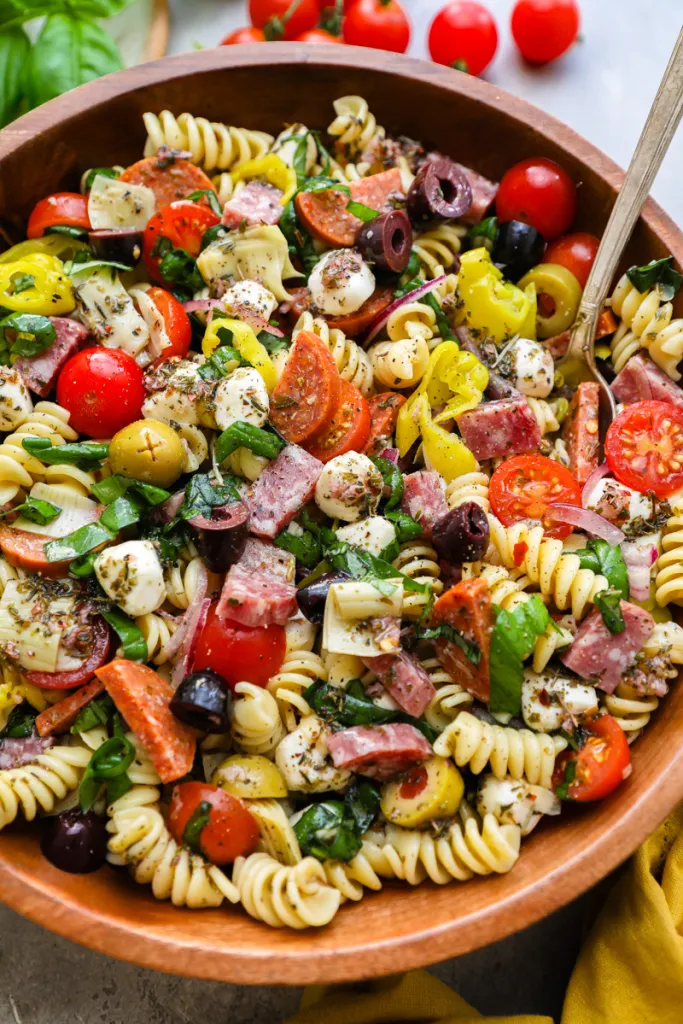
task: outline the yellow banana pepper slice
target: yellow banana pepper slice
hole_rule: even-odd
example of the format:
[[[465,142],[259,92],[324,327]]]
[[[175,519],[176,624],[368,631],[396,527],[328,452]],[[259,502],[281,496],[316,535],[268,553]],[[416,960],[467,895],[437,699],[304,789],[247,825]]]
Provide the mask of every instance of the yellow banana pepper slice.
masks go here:
[[[473,472],[477,465],[474,456],[457,434],[448,432],[433,421],[426,394],[422,393],[415,404],[420,434],[422,438],[425,461],[430,467],[439,472],[447,483],[463,474]]]
[[[77,251],[89,248],[86,243],[62,234],[48,234],[38,238],[23,241],[13,246],[0,255],[0,264],[10,263],[37,253],[42,253],[62,258],[66,255],[71,259]]]
[[[73,311],[75,304],[71,281],[65,274],[62,262],[54,256],[43,253],[32,253],[12,262],[0,264],[0,305],[14,312],[59,316]]]
[[[243,180],[262,178],[284,192],[280,202],[284,206],[290,200],[297,187],[297,179],[296,172],[285,164],[283,160],[273,153],[265,156],[247,161],[230,173],[233,183]]]
[[[217,348],[226,342],[221,340],[218,333],[222,327],[228,330],[232,333],[231,345],[261,374],[269,392],[273,390],[277,382],[277,373],[274,365],[266,349],[258,339],[250,326],[234,319],[221,318],[213,318],[209,325],[202,340],[202,351],[205,356],[210,357]]]
[[[524,290],[504,280],[502,272],[492,263],[488,252],[484,247],[466,252],[462,255],[458,281],[458,288],[464,320],[468,326],[489,336],[500,343],[516,333],[535,340],[536,334],[536,289],[528,287]]]

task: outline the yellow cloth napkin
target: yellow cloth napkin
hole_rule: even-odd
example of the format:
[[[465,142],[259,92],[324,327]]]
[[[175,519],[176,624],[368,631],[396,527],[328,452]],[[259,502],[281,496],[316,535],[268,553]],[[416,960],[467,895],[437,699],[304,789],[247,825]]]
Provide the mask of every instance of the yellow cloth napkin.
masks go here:
[[[636,853],[614,885],[582,949],[568,987],[561,1024],[683,1024],[683,804]],[[438,979],[423,971],[417,971],[368,983],[310,988],[305,991],[299,1012],[288,1024],[471,1024],[554,1024],[549,1017],[534,1015],[484,1017]]]

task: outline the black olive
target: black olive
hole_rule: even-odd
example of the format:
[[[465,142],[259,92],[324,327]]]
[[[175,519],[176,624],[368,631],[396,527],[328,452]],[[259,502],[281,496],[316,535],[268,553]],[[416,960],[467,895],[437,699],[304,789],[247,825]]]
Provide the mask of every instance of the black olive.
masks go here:
[[[470,208],[472,201],[472,190],[469,182],[453,161],[443,155],[425,161],[421,166],[407,194],[406,203],[409,216],[413,224],[421,224],[436,218],[451,219],[463,216]]]
[[[41,851],[48,861],[62,871],[78,874],[90,873],[98,869],[105,861],[107,849],[107,832],[104,818],[91,811],[83,813],[78,807],[44,819],[41,841]]]
[[[492,262],[503,265],[505,277],[515,282],[541,261],[545,246],[544,238],[537,229],[523,222],[514,220],[498,224],[498,229],[492,252]]]
[[[195,538],[198,551],[210,571],[217,573],[224,573],[238,560],[242,553],[249,533],[249,510],[243,502],[234,502],[228,505],[214,507],[210,518],[198,516],[188,521],[196,532]]]
[[[176,691],[169,707],[175,716],[186,724],[203,732],[210,733],[223,733],[229,731],[232,714],[232,697],[230,689],[225,679],[212,669],[207,668],[193,673],[185,677]]]
[[[356,245],[367,260],[373,261],[379,269],[397,273],[402,272],[406,267],[410,258],[413,239],[411,224],[405,212],[397,209],[382,214],[365,224],[360,228],[356,238]]]
[[[143,237],[141,232],[130,230],[99,230],[89,232],[89,239],[90,245],[97,259],[120,263],[131,267],[138,263],[142,250]]]
[[[315,624],[319,624],[323,622],[325,606],[330,586],[335,583],[346,582],[350,577],[344,572],[329,572],[319,577],[304,587],[299,589],[297,593],[297,599],[300,610],[309,621]]]
[[[454,564],[459,564],[481,560],[484,556],[489,542],[489,527],[487,518],[481,507],[475,501],[468,501],[451,510],[437,521],[433,529],[432,543],[440,557]]]

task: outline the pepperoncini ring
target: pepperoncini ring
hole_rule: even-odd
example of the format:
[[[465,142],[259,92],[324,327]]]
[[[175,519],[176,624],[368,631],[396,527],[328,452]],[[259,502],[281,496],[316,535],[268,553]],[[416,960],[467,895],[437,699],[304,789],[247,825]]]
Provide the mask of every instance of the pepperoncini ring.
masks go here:
[[[499,344],[517,333],[533,340],[536,336],[536,289],[532,286],[523,288],[504,280],[502,272],[492,263],[488,250],[481,248],[468,251],[462,255],[458,283],[462,319],[471,328],[487,335]]]
[[[283,206],[290,200],[296,190],[297,184],[297,177],[295,171],[286,165],[283,160],[273,153],[247,161],[230,173],[233,184],[246,179],[263,178],[269,183],[282,191],[283,195],[280,201]]]
[[[269,392],[273,390],[277,382],[277,372],[266,349],[258,339],[250,326],[237,320],[221,317],[214,317],[208,326],[202,341],[202,352],[208,359],[220,345],[225,343],[219,336],[219,330],[226,329],[232,333],[231,343],[244,359],[260,373]]]
[[[423,393],[418,399],[416,406],[419,428],[422,439],[425,461],[429,467],[439,472],[447,483],[463,474],[473,472],[477,465],[475,458],[458,434],[449,432],[434,422],[426,395]]]
[[[73,311],[75,304],[71,280],[65,274],[62,262],[55,256],[39,252],[31,253],[11,262],[0,264],[0,305],[14,312],[29,313],[47,316],[52,315],[59,316]]]

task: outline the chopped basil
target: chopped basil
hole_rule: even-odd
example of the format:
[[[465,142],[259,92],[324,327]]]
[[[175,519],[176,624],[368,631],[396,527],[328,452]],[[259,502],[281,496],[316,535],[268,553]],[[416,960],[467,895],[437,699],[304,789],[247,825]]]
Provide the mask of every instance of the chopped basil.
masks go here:
[[[403,496],[404,487],[403,476],[397,464],[387,459],[380,457],[372,457],[371,460],[381,474],[386,489],[388,486],[390,492],[389,497],[384,507],[385,512],[395,508],[399,505]]]
[[[434,640],[442,638],[457,645],[463,652],[469,661],[476,666],[480,665],[481,657],[481,651],[477,644],[467,639],[452,626],[446,623],[442,623],[433,627],[418,629],[417,633],[420,639],[427,640]]]
[[[123,655],[127,660],[144,662],[148,661],[148,650],[144,635],[136,623],[117,607],[112,605],[108,608],[101,609],[102,616],[115,631],[120,639],[123,651]]]
[[[361,203],[350,199],[347,204],[346,211],[364,222],[368,222],[379,216],[379,211],[373,209]]]
[[[110,803],[119,798],[132,787],[132,783],[127,773],[136,756],[135,747],[125,736],[115,735],[103,743],[93,754],[86,768],[80,785],[79,796],[81,811],[86,812],[92,808],[103,786],[107,788],[107,799]]]
[[[190,201],[198,201],[204,198],[206,198],[211,209],[218,217],[222,217],[222,210],[216,192],[212,189],[205,190],[198,190],[193,192],[185,198]]]
[[[29,495],[23,503],[0,513],[0,518],[10,514],[20,513],[26,519],[39,525],[47,525],[60,515],[61,509],[49,502],[39,499],[34,498]]]
[[[626,627],[621,607],[622,594],[619,590],[611,588],[601,591],[595,595],[594,602],[601,614],[604,623],[611,634],[618,634],[624,632]]]
[[[331,155],[322,142],[320,135],[321,135],[320,131],[315,129],[310,131],[314,138],[319,156],[321,157],[322,163],[322,174],[325,176],[329,175],[331,167],[332,159]],[[338,2],[336,6],[340,6]],[[340,34],[337,32],[333,34]]]
[[[452,329],[446,313],[441,307],[433,293],[429,293],[421,298],[420,302],[426,304],[432,308],[435,314],[440,336],[444,340],[458,341],[457,337]]]
[[[243,421],[236,421],[220,434],[216,442],[215,453],[217,462],[221,463],[239,447],[245,447],[256,454],[271,459],[275,458],[287,444],[273,433]]]
[[[306,180],[306,170],[308,146],[308,141],[310,132],[306,131],[304,133],[290,137],[290,141],[296,140],[297,142],[292,161],[292,167],[296,174],[298,183]]]
[[[343,800],[329,800],[313,805],[306,809],[295,825],[294,829],[302,851],[306,855],[311,855],[322,861],[329,859],[350,861],[360,849],[362,837],[374,820],[379,809],[380,795],[379,789],[368,779],[356,779],[346,793]]]
[[[289,349],[290,343],[288,339],[271,333],[264,329],[257,334],[257,339],[263,344],[269,354],[274,355],[282,351]]]
[[[208,474],[197,474],[193,475],[186,488],[183,502],[179,509],[178,514],[181,519],[189,520],[199,516],[210,517],[213,508],[241,499],[236,480],[231,477],[224,477],[223,485],[217,486],[212,484]]]
[[[131,490],[141,497],[152,507],[160,504],[171,496],[169,492],[164,489],[145,482],[127,478],[119,475],[112,475],[92,485],[92,493],[103,503],[108,505]]]
[[[35,277],[29,274],[16,273],[10,276],[10,286],[7,290],[8,294],[15,295],[35,287]]]
[[[26,738],[32,736],[35,728],[35,719],[38,713],[29,703],[23,702],[13,708],[9,715],[5,726],[0,733],[0,743],[3,739],[18,738]]]
[[[22,438],[22,445],[25,450],[40,460],[50,465],[71,464],[86,471],[100,468],[103,459],[107,457],[109,449],[108,443],[96,442],[79,442],[53,446],[49,438],[37,437]]]
[[[75,256],[73,260],[65,264],[64,269],[67,275],[72,276],[86,272],[90,274],[94,271],[104,268],[109,268],[113,270],[128,272],[132,271],[134,268],[123,263],[101,259],[87,260],[78,260]]]
[[[220,380],[231,372],[233,363],[240,365],[246,362],[238,351],[229,345],[223,345],[216,349],[199,369],[199,377],[204,380]],[[218,331],[219,336],[224,331],[231,334],[227,329],[223,328]]]
[[[69,566],[69,574],[77,578],[86,578],[92,576],[95,571],[94,565],[97,555],[97,551],[92,551],[72,561]]]
[[[417,729],[433,744],[438,734],[429,724],[404,712],[381,707],[368,698],[360,680],[352,680],[344,690],[317,679],[304,693],[304,698],[312,709],[322,718],[339,728],[346,728],[359,725],[367,726],[397,722],[413,725]]]
[[[537,638],[545,632],[551,619],[547,609],[538,595],[534,595],[527,601],[510,612],[493,604],[495,623],[491,638],[490,659],[490,680],[491,688],[489,705],[492,713],[519,714],[523,679],[523,661],[533,652]]]
[[[191,816],[186,825],[183,834],[183,843],[196,853],[201,853],[201,834],[203,830],[209,822],[212,806],[208,801],[201,801]]]
[[[660,295],[663,301],[671,301],[683,282],[683,275],[673,267],[673,255],[658,260],[654,260],[643,266],[630,268],[626,273],[629,280],[640,293],[644,292],[656,285],[658,286]]]
[[[100,517],[99,523],[115,534],[120,530],[139,521],[144,507],[144,502],[132,494],[119,496],[104,510]]]
[[[286,528],[274,538],[275,545],[282,549],[294,554],[298,562],[308,568],[314,568],[320,560],[321,554],[321,543],[318,535],[309,530],[305,530],[301,535],[291,532]]]
[[[47,542],[44,549],[48,562],[65,561],[71,561],[92,551],[102,544],[115,539],[115,535],[108,529],[97,521],[80,527],[65,537]]]
[[[395,526],[398,544],[401,544],[407,541],[417,539],[423,535],[423,526],[407,514],[399,510],[387,511],[385,509],[384,515]]]
[[[48,234],[59,234],[78,240],[88,238],[89,228],[81,228],[70,225],[51,225],[46,228],[45,233]]]
[[[166,283],[175,285],[192,293],[204,288],[204,282],[198,269],[196,261],[188,252],[181,248],[174,247],[170,239],[163,235],[159,235],[151,251],[151,256],[160,258],[159,272]]]
[[[225,237],[228,229],[223,224],[220,224],[209,227],[202,237],[201,250],[202,251],[213,243]]]
[[[176,520],[163,526],[149,523],[143,520],[140,527],[140,538],[150,540],[154,545],[161,561],[165,565],[177,563],[180,551],[187,545],[190,539],[190,528],[181,520]]]
[[[357,581],[368,581],[374,584],[375,580],[400,579],[403,583],[404,590],[431,595],[431,585],[419,583],[396,568],[389,562],[377,557],[362,549],[354,547],[338,539],[332,530],[322,527],[321,534],[324,556],[336,569],[346,572]]]
[[[107,693],[103,693],[93,699],[79,712],[70,729],[72,734],[79,734],[98,726],[107,725],[116,710],[114,703]]]
[[[96,176],[101,176],[112,179],[118,179],[121,173],[111,167],[95,167],[88,172],[83,183],[83,191],[88,192],[91,190]]]
[[[565,800],[571,799],[569,796],[569,788],[576,778],[577,766],[577,759],[566,760],[563,780],[555,788],[555,793],[560,799]]]
[[[620,546],[612,546],[605,540],[594,538],[587,541],[587,547],[576,552],[580,559],[581,567],[591,569],[594,573],[605,575],[611,588],[619,592],[622,598],[627,600],[630,595],[628,573]]]
[[[41,315],[14,312],[0,320],[0,347],[9,350],[10,355],[29,357],[36,356],[49,348],[56,336],[56,330],[49,318]],[[17,333],[14,339],[9,345],[7,335],[8,330]]]
[[[498,221],[496,216],[491,216],[468,228],[466,237],[472,248],[485,247],[490,251],[495,243],[498,231]]]

